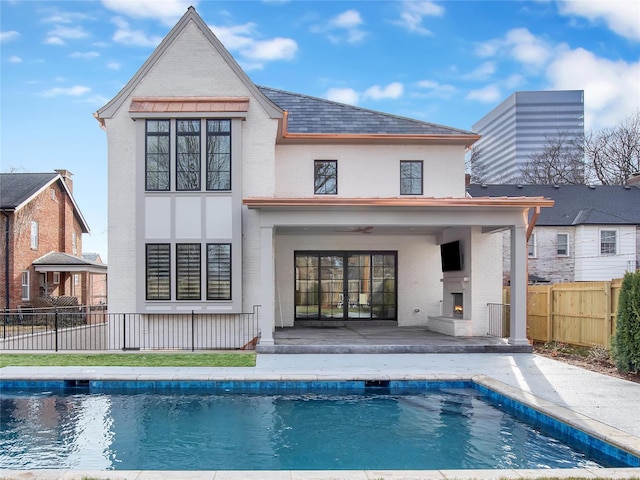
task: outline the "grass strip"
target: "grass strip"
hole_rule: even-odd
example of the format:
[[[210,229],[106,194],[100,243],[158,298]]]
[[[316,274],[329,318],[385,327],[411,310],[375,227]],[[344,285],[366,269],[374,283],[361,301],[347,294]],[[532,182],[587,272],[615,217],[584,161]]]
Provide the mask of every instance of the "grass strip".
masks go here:
[[[255,353],[148,353],[130,352],[132,353],[68,354],[0,354],[0,367],[11,366],[125,366],[136,367],[140,366],[155,367],[254,367],[257,359]]]

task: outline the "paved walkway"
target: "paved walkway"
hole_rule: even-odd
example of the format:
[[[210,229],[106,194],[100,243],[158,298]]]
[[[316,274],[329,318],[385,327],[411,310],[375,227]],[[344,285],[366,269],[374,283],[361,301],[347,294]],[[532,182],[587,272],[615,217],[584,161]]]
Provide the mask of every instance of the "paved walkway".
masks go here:
[[[473,378],[477,381],[516,398],[542,411],[552,414],[577,427],[597,434],[635,454],[640,456],[640,384],[603,375],[532,354],[467,353],[463,354],[334,354],[278,355],[258,354],[256,367],[246,368],[56,367],[7,367],[0,369],[0,379],[90,379],[165,380],[244,379],[248,380],[271,379],[378,379]],[[274,472],[91,472],[63,471],[18,472],[0,471],[0,478],[51,478],[80,479],[84,477],[140,479],[162,478],[233,479],[281,478],[292,479],[354,479],[483,478],[559,477],[574,476],[589,478],[640,478],[640,469],[596,469],[584,470],[525,471],[521,470],[459,471],[395,471],[373,472],[369,471],[329,472],[288,471]]]

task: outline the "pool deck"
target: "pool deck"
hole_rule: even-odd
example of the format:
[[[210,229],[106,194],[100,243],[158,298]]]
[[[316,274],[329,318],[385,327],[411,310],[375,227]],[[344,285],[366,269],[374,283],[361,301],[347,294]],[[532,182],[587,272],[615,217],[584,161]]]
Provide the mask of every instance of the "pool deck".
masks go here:
[[[600,374],[530,353],[466,353],[432,354],[416,353],[394,354],[268,354],[258,353],[256,367],[229,368],[93,367],[0,367],[0,379],[33,380],[65,379],[86,380],[289,380],[406,379],[470,379],[510,396],[587,432],[596,434],[636,455],[640,455],[640,384]],[[51,470],[18,471],[0,470],[0,479],[79,479],[86,478],[139,480],[167,478],[224,480],[249,479],[288,479],[305,480],[316,479],[381,480],[451,478],[505,479],[551,477],[612,478],[640,478],[640,468],[626,469],[497,470],[370,471],[196,471],[174,472],[144,471],[97,471]]]

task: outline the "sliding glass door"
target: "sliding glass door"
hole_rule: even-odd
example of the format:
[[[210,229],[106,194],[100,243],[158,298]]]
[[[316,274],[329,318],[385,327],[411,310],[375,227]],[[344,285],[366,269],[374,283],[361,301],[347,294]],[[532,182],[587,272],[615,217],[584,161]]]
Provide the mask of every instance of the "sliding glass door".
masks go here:
[[[397,297],[396,293],[397,259],[397,252],[295,252],[295,303],[296,319],[341,320],[396,319],[396,309]]]

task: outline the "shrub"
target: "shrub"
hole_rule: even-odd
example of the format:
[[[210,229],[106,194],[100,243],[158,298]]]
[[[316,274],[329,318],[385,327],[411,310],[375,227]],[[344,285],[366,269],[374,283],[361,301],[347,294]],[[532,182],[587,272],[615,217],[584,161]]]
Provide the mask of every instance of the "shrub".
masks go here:
[[[640,371],[640,270],[633,273],[628,273],[624,276],[621,288],[618,307],[616,328],[616,332],[612,340],[612,357],[617,369],[623,373]]]

